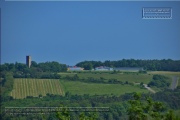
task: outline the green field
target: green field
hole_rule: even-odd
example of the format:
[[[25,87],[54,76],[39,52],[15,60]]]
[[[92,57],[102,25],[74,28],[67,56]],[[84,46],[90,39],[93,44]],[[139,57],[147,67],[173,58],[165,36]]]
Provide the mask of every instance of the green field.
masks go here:
[[[109,94],[120,95],[125,93],[138,92],[149,92],[149,91],[145,89],[141,89],[138,85],[130,85],[124,84],[126,85],[119,84],[115,84],[91,83],[76,81],[72,81],[61,79],[63,80],[45,79],[27,79],[23,78],[25,79],[15,79],[13,89],[10,93],[10,95],[14,98],[24,98],[27,96],[32,96],[37,97],[41,94],[43,96],[44,96],[48,93],[53,94],[64,95],[65,92],[69,92],[72,94],[76,94],[81,95],[86,94],[93,95],[97,94],[98,95]],[[167,76],[170,78],[173,76],[178,76],[180,79],[180,72],[175,72],[155,71],[151,71],[153,72],[149,72],[146,74],[135,73],[119,72],[115,74],[112,74],[112,72],[75,72],[59,73],[63,79],[63,77],[68,76],[66,75],[73,77],[76,73],[80,79],[87,79],[90,77],[97,79],[105,78],[104,79],[105,81],[111,79],[116,79],[123,82],[127,81],[130,83],[138,83],[142,82],[146,84],[150,82],[151,81],[154,74],[159,74]],[[154,90],[159,91],[159,89],[158,88]],[[180,85],[180,82],[178,82],[178,85]]]
[[[90,83],[85,83],[77,81],[68,81],[62,80],[61,83],[64,87],[65,91],[69,91],[72,94],[76,94],[81,95],[85,94],[94,95],[96,94],[97,95],[112,94],[117,95],[121,95],[125,93],[131,93],[136,91],[137,92],[146,92],[144,93],[150,92],[146,89],[142,89],[137,86],[126,85],[114,84],[106,84]]]
[[[88,71],[74,72],[70,71],[72,72],[64,73],[58,73],[63,77],[67,76],[67,75],[71,77],[75,75],[76,73],[79,77],[79,78],[83,79],[87,79],[89,77],[97,78],[100,79],[101,77],[107,79],[116,79],[123,82],[127,81],[130,82],[134,82],[138,83],[142,82],[146,84],[150,82],[151,81],[154,74],[158,74],[166,76],[170,78],[170,81],[173,76],[178,76],[179,78],[178,86],[180,86],[180,72],[163,71],[148,71],[147,74],[141,74],[137,72],[129,72],[131,73],[125,72],[119,72],[115,74],[112,74],[112,70],[111,72],[107,71],[103,72],[97,71],[91,71],[93,72]]]
[[[27,96],[32,96],[37,97],[41,94],[43,96],[44,96],[48,93],[53,94],[57,94],[61,95],[64,94],[63,90],[59,81],[60,80],[46,79],[15,79],[14,82],[13,90],[10,93],[11,96],[16,99],[23,98],[25,98]]]
[[[103,78],[107,80],[110,79],[116,79],[123,82],[127,81],[133,83],[135,82],[138,83],[142,82],[146,84],[150,82],[152,80],[152,76],[154,75],[144,74],[140,74],[136,72],[132,73],[119,73],[113,74],[110,72],[96,72],[92,71],[94,72],[76,72],[76,73],[80,79],[87,79],[89,77],[96,78],[98,79]],[[71,77],[75,75],[75,73],[68,73],[64,74],[62,73],[58,73],[63,77],[67,76],[67,75]]]
[[[53,94],[64,95],[65,92],[70,92],[70,93],[75,95],[76,94],[81,95],[85,94],[94,95],[102,95],[107,94],[120,95],[125,93],[138,92],[149,92],[148,90],[139,88],[138,86],[127,85],[115,84],[105,84],[91,83],[87,83],[76,81],[59,80],[47,79],[15,79],[14,82],[14,86],[12,91],[10,94],[13,98],[18,99],[24,98],[27,96],[31,96],[38,97],[40,94],[44,96],[48,93]]]
[[[164,71],[150,71],[152,72],[148,72],[148,74],[153,74],[151,75],[156,74],[158,74],[170,77],[170,78],[174,76],[176,76],[180,78],[180,72],[176,72]]]

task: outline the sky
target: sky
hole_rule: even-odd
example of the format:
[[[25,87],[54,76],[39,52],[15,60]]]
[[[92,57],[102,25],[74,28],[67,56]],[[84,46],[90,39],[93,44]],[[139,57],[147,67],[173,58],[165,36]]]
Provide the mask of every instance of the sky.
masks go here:
[[[167,59],[180,60],[180,1],[168,2],[169,1],[159,2],[155,1],[151,2],[143,1],[130,2],[120,1],[112,2],[108,1],[94,2],[81,2],[83,1],[69,2],[58,1],[52,2],[26,2],[8,1],[0,0],[1,16],[1,64],[6,63],[14,63],[16,62],[25,63],[26,55],[30,55],[33,61],[40,62],[55,61],[69,65],[74,65],[81,61],[88,60],[102,61],[109,60],[134,59]],[[142,19],[142,7],[172,7],[172,19]]]

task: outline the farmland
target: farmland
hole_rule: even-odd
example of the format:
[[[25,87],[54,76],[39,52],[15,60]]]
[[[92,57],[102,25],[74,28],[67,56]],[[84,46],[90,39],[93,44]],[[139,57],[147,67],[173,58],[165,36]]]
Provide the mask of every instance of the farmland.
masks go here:
[[[14,82],[13,90],[10,93],[11,96],[16,99],[23,98],[28,97],[26,96],[31,96],[38,97],[40,95],[44,96],[48,93],[52,94],[56,94],[63,95],[64,93],[62,88],[61,87],[59,80],[47,79],[15,79]]]
[[[66,91],[72,93],[70,94],[84,95],[82,94],[97,95],[102,95],[106,94],[121,95],[125,93],[138,92],[143,92],[145,93],[150,92],[146,89],[141,89],[138,85],[126,84],[108,84],[108,82],[105,83],[107,84],[99,83],[90,83],[84,82],[83,79],[86,80],[90,77],[97,79],[102,79],[103,77],[104,81],[108,81],[110,79],[116,79],[119,81],[125,82],[127,81],[130,83],[138,83],[142,82],[145,84],[149,83],[152,79],[153,74],[161,74],[169,77],[170,79],[172,76],[176,76],[180,77],[180,72],[167,72],[159,71],[149,72],[146,74],[141,74],[137,72],[117,72],[116,74],[112,74],[112,72],[98,72],[92,71],[94,72],[87,71],[89,72],[74,72],[58,73],[61,75],[61,79],[32,79],[22,78],[14,79],[14,82],[13,89],[10,93],[10,95],[17,99],[22,98],[24,98],[28,96],[32,96],[37,97],[40,95],[45,96],[47,93],[51,94],[64,95]],[[77,75],[82,81],[70,81],[62,78],[69,76],[74,77],[72,76]],[[153,88],[155,90],[159,91],[158,88]]]
[[[164,71],[150,71],[152,72],[148,72],[148,74],[156,74],[163,75],[169,77],[171,77],[176,76],[180,78],[180,72],[176,72]]]
[[[72,76],[71,77],[75,75],[75,73],[77,74],[80,79],[86,79],[90,77],[92,77],[96,79],[104,78],[105,80],[112,79],[118,79],[116,80],[124,82],[127,81],[132,83],[136,82],[138,83],[142,82],[146,84],[151,81],[153,75],[149,74],[140,74],[137,72],[133,72],[127,73],[129,72],[125,73],[127,72],[119,72],[115,74],[112,74],[112,72],[99,72],[93,71],[93,72],[74,72],[70,73],[69,71],[69,75],[67,72],[67,74],[59,73],[62,77],[68,76]]]
[[[99,95],[109,94],[117,95],[117,96],[121,95],[125,93],[131,93],[136,91],[137,92],[143,92],[145,93],[150,92],[148,90],[139,88],[138,86],[125,85],[115,84],[105,84],[91,83],[87,83],[76,81],[64,81],[66,80],[61,81],[61,82],[65,88],[65,91],[69,91],[72,94],[84,95],[82,94],[96,95],[94,94]]]
[[[97,78],[98,79],[102,78],[109,79],[116,79],[123,82],[127,81],[133,83],[138,83],[142,82],[146,84],[150,82],[152,79],[153,75],[157,74],[166,76],[170,78],[170,81],[174,75],[175,76],[176,76],[180,78],[180,72],[163,71],[148,71],[147,74],[140,74],[137,72],[117,72],[116,74],[112,74],[112,72],[104,71],[106,72],[94,71],[73,72],[71,71],[72,72],[62,73],[58,73],[63,77],[67,76],[71,76],[71,77],[75,75],[76,74],[80,77],[78,78],[85,79],[89,77]],[[180,82],[178,82],[178,86],[180,86]]]
[[[87,83],[76,81],[57,80],[49,79],[15,79],[14,83],[14,87],[10,94],[14,99],[24,98],[28,96],[32,96],[37,97],[40,95],[44,96],[48,93],[53,94],[64,95],[65,92],[70,92],[70,93],[75,95],[76,94],[81,95],[85,94],[94,95],[102,95],[106,94],[121,95],[125,93],[130,93],[135,91],[138,92],[142,92],[147,93],[148,91],[149,90],[139,88],[138,86],[127,85],[113,84],[105,84],[91,83]]]

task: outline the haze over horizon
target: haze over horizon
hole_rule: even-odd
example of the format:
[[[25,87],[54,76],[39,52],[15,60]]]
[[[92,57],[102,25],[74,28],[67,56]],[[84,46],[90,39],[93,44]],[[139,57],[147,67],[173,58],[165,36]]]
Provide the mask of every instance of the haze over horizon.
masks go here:
[[[180,60],[180,33],[179,35],[180,27],[180,1],[166,2],[159,2],[155,1],[151,2],[76,2],[16,2],[0,1],[1,15],[1,63],[13,63],[18,62],[25,63],[25,59],[26,55],[31,55],[33,61],[39,62],[56,61],[64,64],[73,65],[79,62],[87,60],[102,61],[108,60],[113,61],[113,60],[130,59],[167,59]],[[173,11],[173,19],[142,19],[142,7],[172,7]]]

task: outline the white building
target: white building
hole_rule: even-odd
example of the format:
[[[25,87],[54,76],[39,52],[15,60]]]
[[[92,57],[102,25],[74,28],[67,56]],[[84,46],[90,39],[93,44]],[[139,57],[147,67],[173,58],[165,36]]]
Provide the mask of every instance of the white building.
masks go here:
[[[99,66],[101,67],[96,67],[95,70],[100,71],[112,71],[114,69],[109,67],[103,66]]]
[[[80,67],[74,66],[69,66],[68,69],[68,71],[81,71],[85,69]]]

